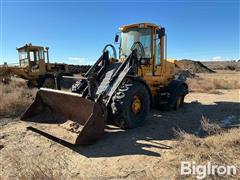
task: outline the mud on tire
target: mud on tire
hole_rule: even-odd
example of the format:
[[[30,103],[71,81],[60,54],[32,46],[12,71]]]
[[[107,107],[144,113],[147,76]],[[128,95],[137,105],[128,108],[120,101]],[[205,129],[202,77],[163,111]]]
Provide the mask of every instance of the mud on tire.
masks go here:
[[[136,81],[130,81],[126,82],[125,80],[120,86],[114,95],[112,99],[111,107],[109,109],[113,123],[120,127],[124,129],[128,129],[137,127],[141,125],[146,119],[149,111],[150,109],[150,96],[148,91],[144,84],[140,82]],[[139,99],[138,102],[140,101],[141,106],[140,111],[138,106],[137,112],[133,110],[134,108],[133,104],[136,100],[136,96]]]

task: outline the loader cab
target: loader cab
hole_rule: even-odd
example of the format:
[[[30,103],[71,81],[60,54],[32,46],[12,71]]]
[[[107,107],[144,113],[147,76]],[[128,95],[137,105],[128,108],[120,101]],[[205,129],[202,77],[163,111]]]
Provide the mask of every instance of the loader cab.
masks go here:
[[[136,47],[141,57],[141,64],[144,69],[145,67],[144,73],[150,75],[154,75],[159,73],[155,72],[160,70],[159,69],[165,58],[164,55],[164,43],[165,29],[162,27],[149,23],[142,23],[138,24],[133,24],[120,27],[121,34],[119,39],[119,35],[116,35],[115,40],[115,42],[119,40],[120,38],[119,57],[120,61],[124,61],[132,51],[131,48],[133,47],[134,43],[139,42],[140,45]],[[140,52],[144,50],[144,53]]]
[[[48,48],[46,48],[39,46],[34,46],[31,44],[26,44],[25,46],[18,48],[17,48],[19,56],[19,61],[20,67],[27,68],[32,72],[43,71],[45,70],[45,60],[46,58],[48,63],[49,62],[48,55]]]

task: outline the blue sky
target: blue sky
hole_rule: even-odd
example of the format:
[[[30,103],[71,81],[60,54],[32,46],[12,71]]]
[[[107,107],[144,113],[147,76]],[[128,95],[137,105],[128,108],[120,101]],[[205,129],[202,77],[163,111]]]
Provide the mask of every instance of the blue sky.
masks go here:
[[[31,0],[1,0],[1,62],[6,61],[10,63],[18,62],[17,47],[29,42],[36,45],[50,46],[50,60],[54,62],[61,62],[77,64],[92,64],[100,55],[105,44],[113,43],[114,37],[120,26],[124,24],[143,22],[151,22],[166,27],[168,38],[168,57],[179,59],[185,58],[199,60],[206,60],[239,59],[239,1],[224,0],[212,1],[150,1],[92,1],[69,1],[63,0],[55,1],[39,0],[35,1]]]

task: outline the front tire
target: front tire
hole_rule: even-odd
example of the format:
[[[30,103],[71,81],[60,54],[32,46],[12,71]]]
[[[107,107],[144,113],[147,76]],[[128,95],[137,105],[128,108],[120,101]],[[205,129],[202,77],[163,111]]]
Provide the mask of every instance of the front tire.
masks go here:
[[[55,81],[53,77],[47,77],[49,76],[45,77],[43,83],[42,87],[53,89],[55,89]]]
[[[140,82],[136,81],[131,81],[129,82],[123,82],[122,84],[116,92],[112,99],[112,101],[110,109],[113,121],[116,125],[124,129],[128,129],[135,128],[139,126],[146,120],[148,113],[150,109],[150,96],[148,90],[144,84]]]

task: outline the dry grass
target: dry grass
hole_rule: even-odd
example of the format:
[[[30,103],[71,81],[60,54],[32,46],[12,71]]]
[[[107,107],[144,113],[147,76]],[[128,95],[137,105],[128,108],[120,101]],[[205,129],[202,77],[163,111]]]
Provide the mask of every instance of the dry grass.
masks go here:
[[[9,84],[3,85],[5,84],[0,84],[0,95],[1,99],[0,104],[0,117],[14,117],[18,116],[25,111],[26,107],[31,104],[32,101],[35,96],[36,92],[36,89],[29,89],[26,84],[26,82],[18,79],[13,79]]]
[[[59,164],[53,166],[53,164],[52,163],[47,161],[48,160],[43,160],[37,157],[35,158],[29,158],[25,156],[23,161],[20,155],[13,154],[9,154],[7,157],[11,163],[9,164],[10,169],[8,170],[11,172],[11,176],[13,179],[26,180],[56,180],[67,179],[67,177],[62,173],[65,168],[66,168],[64,164],[58,163]],[[11,179],[10,177],[7,178]]]
[[[240,157],[240,151],[239,153],[238,149],[240,146],[240,129],[232,129],[227,132],[223,133],[222,133],[204,138],[200,138],[190,134],[185,133],[181,133],[179,140],[180,140],[177,146],[177,149],[182,151],[184,153],[183,157],[192,157],[192,160],[196,160],[199,162],[207,160],[213,160],[213,162],[225,163],[229,162],[231,165],[231,161],[237,160],[236,157]],[[228,157],[233,157],[231,158]],[[239,161],[238,164],[240,163]]]
[[[166,162],[168,167],[172,167],[175,177],[180,178],[179,172],[181,161],[185,161],[194,162],[200,165],[205,165],[209,162],[214,165],[235,165],[237,169],[237,174],[235,175],[232,174],[230,177],[235,179],[235,178],[240,176],[240,150],[239,152],[240,144],[240,129],[238,128],[226,130],[225,131],[215,124],[210,124],[208,119],[204,118],[203,117],[201,125],[203,130],[204,129],[212,136],[208,136],[204,138],[198,137],[192,134],[189,134],[181,130],[175,131],[178,140],[175,147],[173,152],[170,153],[173,155],[168,157],[176,157],[173,159],[166,159],[170,162]],[[211,179],[217,179],[221,176],[216,175]]]
[[[213,165],[234,165],[237,170],[237,174],[227,175],[222,176],[217,174],[213,175],[207,176],[207,179],[237,179],[240,175],[240,150],[239,152],[240,144],[240,129],[235,128],[224,132],[203,138],[200,138],[192,134],[189,134],[183,131],[178,132],[177,142],[174,149],[164,160],[164,162],[160,162],[168,169],[165,170],[171,169],[169,176],[173,177],[176,179],[196,179],[196,176],[192,175],[185,176],[181,176],[179,172],[181,168],[181,162],[186,161],[193,163],[194,161],[196,165],[206,165],[209,161]]]
[[[207,118],[203,116],[201,122],[200,120],[201,124],[201,131],[206,134],[209,135],[219,134],[223,132],[223,129],[216,123],[210,123],[208,118]]]
[[[240,74],[238,73],[233,73],[227,74],[218,73],[214,74],[201,74],[200,77],[192,79],[188,79],[187,83],[188,83],[190,91],[192,92],[211,93],[219,93],[219,90],[222,89],[240,89]]]

